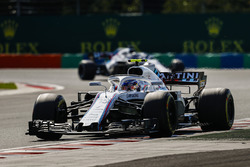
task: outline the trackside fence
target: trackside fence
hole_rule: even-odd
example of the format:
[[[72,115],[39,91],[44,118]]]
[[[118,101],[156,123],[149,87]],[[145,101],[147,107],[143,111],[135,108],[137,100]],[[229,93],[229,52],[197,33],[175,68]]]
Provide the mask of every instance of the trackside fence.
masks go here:
[[[250,53],[207,53],[203,54],[181,53],[173,53],[169,52],[167,53],[152,53],[151,55],[155,58],[159,60],[163,65],[168,66],[173,59],[178,59],[182,60],[187,68],[207,68],[224,69],[228,69],[232,68],[235,69],[239,68],[243,68],[250,69]],[[59,54],[61,53],[55,53],[51,54],[0,54],[0,68],[77,68],[80,61],[86,58],[86,54],[78,53],[75,54],[71,53]]]

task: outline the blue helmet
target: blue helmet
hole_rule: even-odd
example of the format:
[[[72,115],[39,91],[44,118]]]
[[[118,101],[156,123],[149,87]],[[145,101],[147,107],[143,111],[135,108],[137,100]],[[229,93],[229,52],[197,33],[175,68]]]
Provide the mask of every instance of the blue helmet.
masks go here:
[[[137,81],[135,80],[125,80],[127,81],[123,82],[122,86],[122,90],[136,90],[139,86]]]

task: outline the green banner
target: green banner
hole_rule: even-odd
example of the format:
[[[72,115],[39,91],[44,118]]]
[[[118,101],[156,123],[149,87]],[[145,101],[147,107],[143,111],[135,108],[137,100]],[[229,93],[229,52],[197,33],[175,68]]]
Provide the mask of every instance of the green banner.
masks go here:
[[[237,52],[239,53],[250,52],[250,30],[250,22],[247,21],[250,15],[246,14],[232,14],[210,15],[206,14],[200,15],[193,15],[153,15],[131,16],[106,15],[80,16],[33,16],[11,17],[0,17],[0,53],[81,53],[101,51],[112,51],[119,47],[127,47],[129,44],[139,51],[154,52],[202,53],[213,52]]]

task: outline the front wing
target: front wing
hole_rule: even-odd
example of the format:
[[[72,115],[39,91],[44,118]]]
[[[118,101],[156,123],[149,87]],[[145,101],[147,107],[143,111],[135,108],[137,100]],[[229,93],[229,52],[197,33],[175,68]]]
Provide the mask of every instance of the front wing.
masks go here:
[[[135,120],[131,119],[129,120],[123,120],[120,122],[114,122],[109,124],[107,130],[92,130],[88,131],[86,130],[80,131],[78,126],[74,127],[68,123],[54,123],[53,121],[47,120],[38,120],[30,121],[29,124],[29,128],[26,134],[27,135],[36,135],[40,133],[56,133],[66,135],[101,135],[119,134],[128,133],[134,133],[147,134],[154,133],[158,132],[158,123],[157,119],[151,119]],[[94,124],[90,125],[93,126],[97,126]]]

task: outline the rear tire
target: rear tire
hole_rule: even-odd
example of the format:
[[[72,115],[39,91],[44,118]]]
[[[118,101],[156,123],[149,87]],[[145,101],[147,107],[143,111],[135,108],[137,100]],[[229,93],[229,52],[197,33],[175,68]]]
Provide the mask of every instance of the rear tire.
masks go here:
[[[121,74],[127,74],[127,71],[129,67],[127,64],[120,63],[120,65],[118,62],[117,64],[113,66],[110,70],[110,74],[112,75]]]
[[[177,125],[177,115],[175,103],[173,96],[170,93],[166,92],[154,92],[146,95],[144,102],[143,109],[143,118],[157,118],[159,124],[158,130],[160,130],[156,133],[153,133],[149,135],[152,137],[171,137],[174,133],[176,129]]]
[[[183,62],[181,61],[183,60],[177,59],[173,59],[169,67],[169,68],[172,72],[176,72],[183,71],[185,70],[185,66]]]
[[[67,107],[64,99],[63,96],[49,93],[47,93],[39,95],[35,103],[33,111],[32,120],[50,120],[55,122],[56,123],[63,123],[67,122]],[[35,135],[39,138],[46,140],[57,140],[61,138],[62,136],[62,134],[50,133],[42,132]]]
[[[78,70],[78,74],[80,78],[80,79],[85,80],[90,80],[94,79],[94,78],[96,74],[97,67],[95,63],[93,61],[89,60],[82,60],[79,65]]]
[[[198,103],[198,115],[201,128],[204,131],[224,130],[228,130],[232,127],[234,120],[234,113],[235,115],[234,106],[234,102],[233,97],[229,89],[221,88],[216,88],[212,89],[204,89],[201,93]]]

